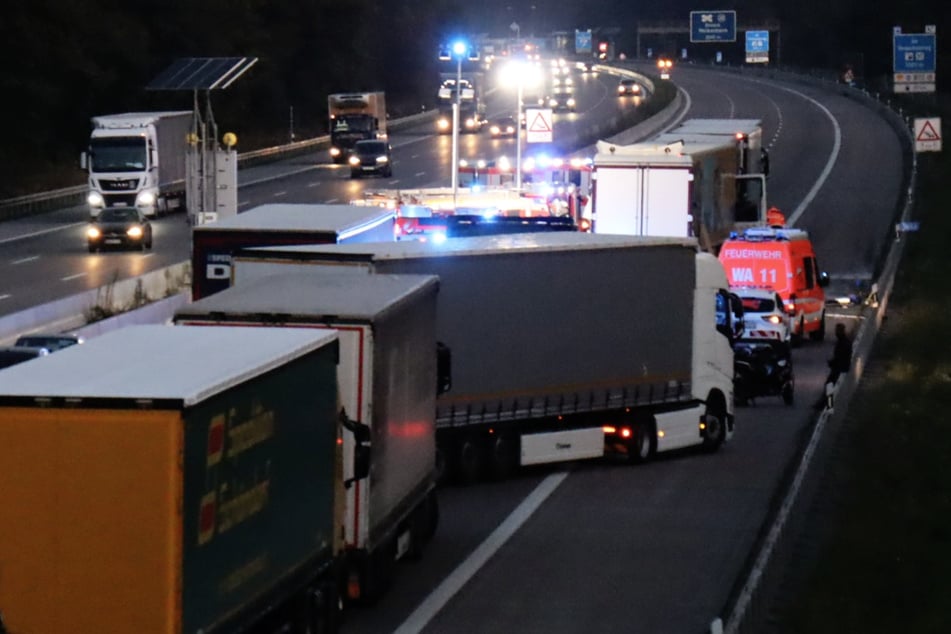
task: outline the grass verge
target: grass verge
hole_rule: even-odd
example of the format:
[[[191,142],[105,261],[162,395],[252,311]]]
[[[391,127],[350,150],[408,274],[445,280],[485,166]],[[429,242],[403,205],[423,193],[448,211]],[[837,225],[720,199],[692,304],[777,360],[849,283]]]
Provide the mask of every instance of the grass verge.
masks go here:
[[[909,237],[884,323],[863,378],[854,395],[819,495],[831,496],[807,520],[805,539],[818,537],[813,566],[799,578],[778,617],[780,632],[837,633],[951,632],[951,451],[951,336],[947,335],[951,312],[951,251],[948,246],[951,235],[951,191],[947,185],[951,170],[951,150],[946,142],[944,153],[919,155],[918,202],[913,219],[921,221],[921,231]],[[951,108],[929,107],[927,114],[932,117],[938,109],[946,122],[951,120]]]

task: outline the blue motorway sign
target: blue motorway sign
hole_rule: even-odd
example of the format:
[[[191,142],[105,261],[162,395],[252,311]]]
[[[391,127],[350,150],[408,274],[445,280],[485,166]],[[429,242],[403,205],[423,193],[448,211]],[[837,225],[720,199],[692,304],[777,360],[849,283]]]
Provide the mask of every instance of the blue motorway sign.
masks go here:
[[[936,34],[907,34],[895,33],[894,38],[894,73],[934,73],[936,66]]]
[[[736,42],[736,11],[690,11],[690,43],[717,42]]]
[[[590,29],[586,30],[576,30],[575,33],[576,37],[575,42],[575,50],[576,54],[587,53],[592,53],[592,32]]]
[[[746,59],[747,63],[764,63],[768,62],[769,56],[769,31],[746,31]]]

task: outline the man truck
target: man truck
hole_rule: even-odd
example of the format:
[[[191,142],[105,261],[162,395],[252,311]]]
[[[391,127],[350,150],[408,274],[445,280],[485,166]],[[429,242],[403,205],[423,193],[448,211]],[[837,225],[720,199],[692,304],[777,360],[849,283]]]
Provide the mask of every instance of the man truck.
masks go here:
[[[384,92],[365,92],[363,93],[337,93],[328,95],[328,106],[330,134],[330,155],[334,163],[346,163],[356,142],[367,139],[387,139],[387,118]]]
[[[438,281],[434,276],[356,276],[341,273],[324,275],[296,274],[269,278],[226,290],[181,308],[173,319],[178,324],[236,326],[235,330],[256,330],[237,326],[279,326],[294,329],[335,329],[340,343],[338,378],[342,406],[349,416],[368,426],[374,461],[369,478],[356,482],[347,490],[342,517],[345,534],[342,566],[348,600],[373,599],[383,591],[394,562],[405,556],[416,556],[435,531],[438,511],[435,489],[435,403],[438,390],[449,388],[448,351],[438,352],[435,324]],[[344,454],[351,454],[353,438],[344,436]],[[348,482],[354,475],[346,469],[343,476]]]
[[[338,620],[340,521],[344,463],[350,480],[361,481],[368,472],[368,448],[363,445],[346,457],[338,446],[341,428],[337,389],[337,332],[279,328],[250,329],[131,326],[3,371],[0,386],[0,486],[3,496],[0,530],[0,632],[197,633],[276,630],[276,624],[290,619],[293,631],[335,631]]]
[[[713,451],[733,433],[733,329],[726,275],[715,256],[699,251],[695,239],[594,235],[571,231],[458,238],[439,243],[412,241],[376,244],[271,247],[242,250],[234,256],[233,283],[237,288],[265,276],[294,271],[349,271],[353,274],[433,274],[440,277],[436,337],[453,351],[453,387],[437,399],[436,436],[443,469],[465,482],[486,474],[502,478],[520,465],[599,457],[608,452],[625,454],[633,461],[647,460],[656,453],[699,444]]]
[[[92,130],[87,151],[82,153],[80,161],[82,168],[88,171],[89,192],[87,198],[90,218],[96,218],[103,209],[109,207],[137,207],[149,218],[177,208],[184,208],[186,184],[186,162],[187,138],[193,126],[193,113],[189,111],[126,113],[92,117]]]
[[[350,205],[294,204],[275,203],[257,206],[237,215],[194,227],[192,234],[192,299],[196,300],[227,288],[231,277],[230,265],[232,253],[240,248],[272,245],[386,241],[395,239],[395,211],[376,207],[361,207]]]

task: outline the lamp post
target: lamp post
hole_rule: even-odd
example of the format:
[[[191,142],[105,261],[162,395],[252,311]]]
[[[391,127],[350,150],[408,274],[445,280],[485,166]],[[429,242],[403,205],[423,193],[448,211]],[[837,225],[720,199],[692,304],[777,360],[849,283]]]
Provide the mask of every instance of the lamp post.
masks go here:
[[[454,203],[456,198],[458,189],[459,133],[461,98],[461,74],[462,58],[465,54],[468,47],[463,41],[458,41],[453,44],[452,52],[457,58],[457,72],[455,88],[455,102],[453,106],[452,129],[452,154],[451,183]]]
[[[519,68],[517,83],[517,101],[516,130],[516,191],[520,192],[522,187],[522,161],[521,157],[522,151],[522,133],[521,126],[523,106],[523,92],[524,72],[524,68]]]

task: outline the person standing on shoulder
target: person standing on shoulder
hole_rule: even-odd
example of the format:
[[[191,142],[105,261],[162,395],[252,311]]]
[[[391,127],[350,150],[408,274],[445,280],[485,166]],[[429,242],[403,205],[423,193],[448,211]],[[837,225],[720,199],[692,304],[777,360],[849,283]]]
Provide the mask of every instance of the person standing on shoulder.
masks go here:
[[[853,343],[846,331],[845,324],[840,322],[835,325],[835,344],[832,357],[828,360],[829,372],[824,384],[824,391],[815,406],[817,410],[827,407],[831,409],[832,405],[832,390],[841,375],[848,372],[851,365],[853,350]]]

